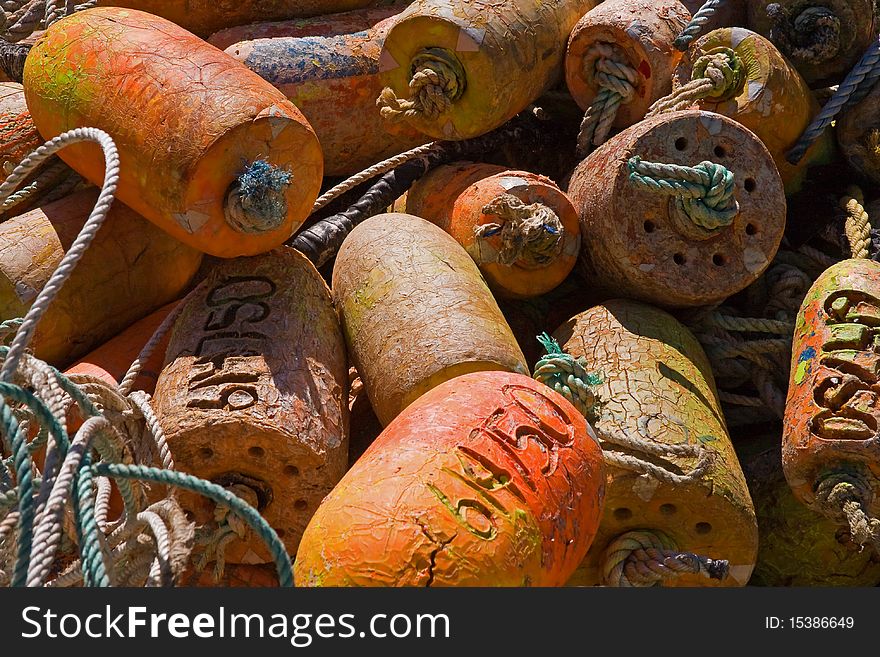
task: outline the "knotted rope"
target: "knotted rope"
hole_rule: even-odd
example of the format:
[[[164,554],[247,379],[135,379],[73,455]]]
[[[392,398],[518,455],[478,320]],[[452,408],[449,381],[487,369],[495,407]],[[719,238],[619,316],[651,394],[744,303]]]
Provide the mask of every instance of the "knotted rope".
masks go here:
[[[718,102],[732,98],[741,92],[746,80],[746,69],[741,59],[732,49],[718,46],[697,59],[692,68],[691,81],[677,89],[667,96],[656,101],[647,112],[646,119],[662,113],[687,109],[699,100],[706,99]]]
[[[245,170],[230,186],[224,206],[225,221],[236,230],[246,233],[260,233],[274,230],[284,223],[287,213],[287,204],[286,191],[292,181],[292,174],[262,160],[257,160],[247,166]]]
[[[708,579],[725,580],[729,572],[729,562],[725,560],[717,560],[678,550],[673,540],[661,532],[654,530],[635,530],[624,533],[612,541],[606,549],[602,570],[603,580],[608,586],[625,587],[650,587],[660,585],[663,581],[690,574],[699,575]]]
[[[734,174],[724,166],[710,161],[705,161],[693,167],[671,164],[647,162],[634,155],[627,163],[630,172],[629,179],[641,189],[675,197],[676,204],[679,210],[697,226],[707,231],[711,231],[731,224],[739,212],[739,205],[734,196]]]
[[[673,44],[676,49],[682,52],[686,51],[691,43],[702,31],[705,25],[714,15],[719,7],[723,5],[727,0],[707,0],[694,15],[691,20],[685,28],[675,40]]]
[[[822,512],[834,521],[848,526],[854,542],[861,546],[872,546],[880,555],[880,520],[869,515],[867,508],[872,498],[872,491],[859,476],[851,476],[843,474],[828,475],[820,481],[816,490],[816,500]]]
[[[585,113],[578,136],[578,153],[583,156],[587,155],[593,147],[603,144],[607,139],[620,106],[631,101],[635,94],[639,73],[626,63],[625,59],[611,44],[599,42],[593,45],[583,59],[584,74],[587,79],[593,79],[599,87],[599,91]]]
[[[546,333],[536,337],[547,353],[537,362],[534,373],[534,378],[559,393],[574,405],[588,419],[594,419],[596,399],[593,388],[603,380],[600,374],[586,372],[583,359],[576,359],[562,350],[558,342]]]
[[[814,65],[818,65],[833,58],[839,53],[841,46],[840,36],[841,20],[830,8],[823,6],[811,6],[804,9],[792,20],[787,10],[778,3],[771,3],[766,8],[766,12],[773,24],[770,33],[770,39],[787,57]]]
[[[850,186],[847,191],[846,195],[841,199],[840,204],[847,214],[844,227],[845,234],[849,243],[852,258],[859,259],[865,259],[870,257],[871,233],[871,227],[868,214],[864,207],[864,198],[861,190],[855,186]]]
[[[549,207],[541,203],[526,204],[516,196],[509,194],[504,194],[492,200],[482,208],[482,214],[497,217],[500,221],[475,226],[474,231],[480,254],[481,264],[493,262],[508,266],[520,261],[527,267],[537,268],[546,266],[555,260],[562,251],[564,243],[564,228],[557,214]],[[500,250],[482,248],[482,242],[500,234],[502,244]]]
[[[410,99],[400,99],[390,87],[383,88],[377,101],[381,116],[388,120],[408,119],[423,116],[428,119],[435,119],[449,110],[454,102],[464,93],[465,79],[464,72],[454,55],[438,49],[428,49],[413,59],[413,72],[409,85]]]
[[[798,164],[812,144],[818,139],[842,109],[849,104],[857,102],[867,94],[880,76],[880,40],[875,39],[860,60],[840,84],[837,90],[825,104],[795,144],[786,155],[787,161],[792,164]]]

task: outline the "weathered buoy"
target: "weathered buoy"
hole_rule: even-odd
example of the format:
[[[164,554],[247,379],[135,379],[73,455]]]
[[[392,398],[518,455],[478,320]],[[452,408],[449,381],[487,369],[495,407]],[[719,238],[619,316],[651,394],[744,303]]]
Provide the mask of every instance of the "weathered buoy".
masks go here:
[[[386,425],[417,398],[444,381],[473,371],[502,370],[526,374],[529,370],[522,353],[495,300],[471,257],[450,235],[428,221],[406,214],[384,214],[368,219],[353,230],[340,249],[333,269],[333,292],[353,363],[359,372],[378,418]]]
[[[53,24],[32,48],[25,63],[24,84],[28,108],[41,135],[48,140],[72,128],[88,126],[103,129],[114,139],[120,153],[121,173],[117,194],[119,199],[181,241],[212,255],[227,257],[262,253],[286,241],[310,213],[322,182],[322,155],[318,140],[302,113],[280,92],[236,60],[179,27],[159,17],[132,10],[96,8],[75,13]],[[82,176],[99,185],[103,179],[105,161],[98,146],[92,143],[71,145],[58,155]]]
[[[604,478],[601,450],[590,427],[576,409],[561,396],[525,376],[502,372],[477,372],[448,381],[422,396],[391,423],[320,506],[304,534],[294,568],[296,586],[562,586],[577,566],[592,541],[602,509]]]
[[[31,118],[26,105],[24,93],[22,85],[12,82],[0,83],[0,182],[4,181],[19,163],[28,155],[44,143]]]
[[[670,307],[687,307],[716,303],[745,288],[760,276],[776,254],[785,227],[786,203],[782,182],[769,151],[749,130],[729,118],[713,113],[693,110],[656,116],[631,127],[605,143],[578,166],[572,175],[568,192],[580,214],[584,271],[587,279],[613,293]]]
[[[475,163],[457,163],[436,168],[418,181],[407,194],[407,212],[430,221],[454,237],[467,251],[479,266],[491,289],[502,297],[525,298],[543,294],[557,287],[573,269],[580,251],[580,230],[577,211],[568,198],[550,179],[523,171],[511,171],[499,166]]]
[[[415,0],[398,18],[386,38],[380,58],[380,71],[385,89],[379,99],[383,114],[390,120],[405,120],[425,134],[437,139],[457,140],[475,137],[496,128],[524,109],[560,79],[567,37],[575,23],[596,4],[596,0],[503,0],[492,2],[465,0]]]
[[[180,296],[198,269],[203,255],[171,237],[118,201],[113,204],[106,221],[37,326],[30,348],[37,357],[63,368],[109,340],[135,322]],[[94,208],[99,193],[94,189],[80,192],[0,223],[0,319],[23,317],[68,250]]]
[[[592,403],[586,405],[606,454],[607,473],[606,504],[600,527],[589,553],[569,584],[576,585],[651,586],[662,581],[664,586],[741,586],[747,583],[755,563],[758,537],[753,504],[725,426],[709,362],[695,337],[669,314],[644,304],[625,300],[613,300],[577,315],[553,333],[563,351],[573,357],[585,373]],[[557,382],[551,371],[538,366],[535,376],[553,386]]]
[[[856,63],[873,40],[877,40],[877,18],[874,0],[746,0],[748,27],[771,40],[796,68],[812,87],[830,86],[840,82]]]
[[[383,119],[374,100],[383,89],[379,77],[379,57],[383,41],[392,24],[391,18],[368,30],[329,36],[263,38],[235,43],[225,51],[284,93],[303,113],[316,133],[324,153],[325,175],[332,176],[352,175],[378,162],[427,142],[427,137],[405,122],[390,122]]]
[[[880,416],[880,398],[876,388],[880,371],[877,330],[880,320],[880,264],[867,259],[850,259],[832,265],[814,283],[806,295],[795,327],[790,384],[787,398],[782,447],[782,459],[786,478],[794,493],[802,503],[849,529],[857,543],[880,548],[880,443],[877,439]]]
[[[875,84],[865,97],[858,102],[846,106],[837,119],[835,131],[839,146],[848,163],[859,173],[874,184],[880,184],[880,85]]]
[[[741,27],[717,29],[697,39],[684,55],[673,76],[673,93],[668,97],[658,102],[653,111],[664,111],[694,107],[728,116],[751,130],[766,146],[774,160],[788,195],[800,190],[810,164],[829,162],[834,152],[832,132],[828,131],[811,147],[806,156],[796,166],[789,163],[785,157],[818,111],[819,106],[802,77],[768,40],[758,34]]]
[[[670,92],[672,71],[682,55],[672,44],[692,17],[680,0],[605,0],[582,17],[570,35],[565,62],[565,78],[568,89],[579,106],[587,112],[581,131],[580,148],[585,153],[605,142],[612,128],[626,128],[641,120],[653,102]]]
[[[221,262],[212,269],[203,288],[188,299],[173,329],[154,397],[154,406],[178,469],[223,485],[253,505],[281,537],[289,553],[294,554],[306,524],[319,503],[346,471],[348,442],[347,369],[343,338],[328,288],[310,262],[298,252],[284,247],[264,255]],[[226,563],[262,563],[272,561],[262,541],[248,529],[231,525],[224,528],[237,534],[225,547]],[[217,510],[212,501],[196,494],[181,495],[181,503],[201,526],[215,519]]]

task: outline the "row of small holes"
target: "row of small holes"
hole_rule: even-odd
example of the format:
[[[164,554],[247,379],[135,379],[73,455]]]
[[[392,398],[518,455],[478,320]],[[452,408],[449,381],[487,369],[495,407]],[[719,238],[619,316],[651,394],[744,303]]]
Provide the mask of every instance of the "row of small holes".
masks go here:
[[[634,513],[628,508],[622,507],[614,510],[613,515],[619,521],[625,521],[631,519]],[[712,524],[705,522],[700,522],[695,525],[694,531],[698,534],[704,535],[710,533],[712,529]],[[660,505],[660,513],[667,516],[674,515],[677,511],[677,507],[673,504],[667,504]]]
[[[248,449],[248,453],[251,457],[258,458],[262,458],[265,454],[265,450],[258,446],[253,446]],[[284,474],[291,477],[295,477],[300,475],[299,468],[293,465],[286,465],[283,470]],[[214,451],[208,447],[199,449],[199,454],[202,459],[211,459],[214,455]]]
[[[683,151],[687,149],[689,144],[688,140],[684,137],[680,137],[675,140],[674,145],[677,151]],[[744,189],[750,194],[756,190],[756,181],[752,178],[747,178],[744,182]],[[725,147],[721,145],[716,145],[713,150],[714,153],[717,157],[722,158],[727,156],[727,151]]]

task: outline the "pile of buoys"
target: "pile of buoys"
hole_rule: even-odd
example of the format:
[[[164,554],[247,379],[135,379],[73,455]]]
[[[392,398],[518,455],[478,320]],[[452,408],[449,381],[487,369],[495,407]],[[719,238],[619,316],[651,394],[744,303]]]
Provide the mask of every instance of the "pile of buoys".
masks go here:
[[[880,206],[880,17],[874,0],[581,0],[247,1],[238,3],[100,0],[94,7],[46,3],[46,13],[0,9],[0,315],[0,585],[61,586],[876,586],[880,581],[880,238],[872,223]]]

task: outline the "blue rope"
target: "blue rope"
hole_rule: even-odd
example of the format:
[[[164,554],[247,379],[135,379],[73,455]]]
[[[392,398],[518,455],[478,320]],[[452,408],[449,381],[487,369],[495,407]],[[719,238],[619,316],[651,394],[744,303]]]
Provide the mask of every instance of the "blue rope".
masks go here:
[[[19,511],[18,534],[18,550],[11,585],[15,587],[22,587],[26,585],[33,535],[33,524],[35,513],[33,495],[34,487],[31,458],[27,448],[26,437],[5,398],[0,395],[0,422],[6,435],[11,437],[11,442],[14,459],[14,464],[18,486],[18,507]]]
[[[693,16],[691,20],[679,36],[675,40],[673,44],[676,49],[682,52],[686,51],[693,40],[701,33],[704,26],[713,16],[718,8],[727,0],[707,0]]]
[[[812,144],[818,139],[842,109],[851,102],[856,102],[864,97],[880,77],[880,40],[875,40],[865,53],[861,59],[840,84],[837,91],[827,102],[786,156],[786,160],[793,165],[798,164]]]

